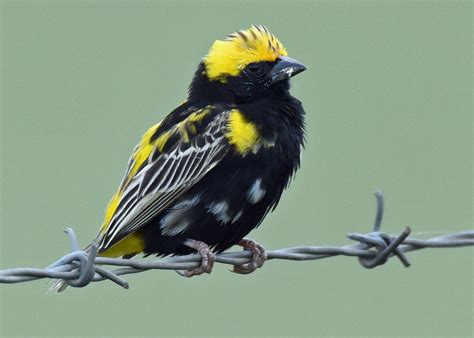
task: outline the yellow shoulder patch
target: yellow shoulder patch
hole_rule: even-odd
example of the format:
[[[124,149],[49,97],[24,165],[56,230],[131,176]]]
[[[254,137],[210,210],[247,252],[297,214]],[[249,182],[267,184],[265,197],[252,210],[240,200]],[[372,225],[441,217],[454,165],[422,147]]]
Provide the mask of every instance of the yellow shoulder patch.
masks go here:
[[[204,61],[208,78],[212,80],[218,80],[225,82],[227,76],[236,76],[250,63],[266,61],[273,62],[280,56],[286,56],[287,52],[279,40],[274,35],[270,33],[266,27],[260,25],[255,27],[255,25],[247,29],[230,34],[226,40],[219,40],[215,41]]]
[[[209,109],[205,108],[200,110],[189,115],[187,118],[176,125],[176,128],[179,133],[182,140],[186,143],[190,141],[189,133],[196,134],[197,131],[196,126],[196,122],[200,122],[209,112]]]
[[[225,135],[231,145],[234,145],[238,153],[244,155],[251,151],[255,152],[259,148],[260,144],[260,136],[256,126],[252,122],[248,121],[242,113],[238,109],[233,109],[230,113],[229,117],[228,126],[228,130]]]

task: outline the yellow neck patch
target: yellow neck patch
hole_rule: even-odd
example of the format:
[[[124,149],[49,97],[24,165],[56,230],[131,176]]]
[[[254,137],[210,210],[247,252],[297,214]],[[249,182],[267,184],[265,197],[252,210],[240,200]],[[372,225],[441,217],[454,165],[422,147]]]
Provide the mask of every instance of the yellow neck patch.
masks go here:
[[[280,56],[287,56],[286,50],[277,38],[269,32],[267,28],[261,25],[257,26],[254,25],[248,29],[229,34],[226,40],[218,40],[214,42],[208,54],[204,59],[207,75],[210,80],[218,80],[225,82],[227,76],[236,76],[250,63],[266,61],[273,62]]]
[[[225,135],[229,143],[234,146],[238,153],[244,156],[250,151],[254,152],[258,151],[260,143],[260,136],[256,126],[252,122],[248,121],[240,111],[234,108],[230,113],[228,123],[228,130]]]

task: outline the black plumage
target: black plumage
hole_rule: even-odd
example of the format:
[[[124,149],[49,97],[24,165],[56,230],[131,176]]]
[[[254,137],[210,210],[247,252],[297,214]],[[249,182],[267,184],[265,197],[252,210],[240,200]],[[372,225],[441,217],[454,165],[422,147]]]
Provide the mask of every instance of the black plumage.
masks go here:
[[[144,135],[131,156],[123,179],[107,208],[105,218],[97,237],[99,255],[113,257],[121,256],[127,258],[139,253],[162,255],[188,254],[196,250],[202,255],[201,267],[184,272],[186,277],[212,271],[213,252],[221,252],[237,243],[252,252],[252,264],[234,267],[234,272],[249,273],[262,265],[266,257],[263,247],[252,241],[243,238],[261,223],[267,213],[276,207],[283,191],[300,165],[300,156],[304,143],[304,112],[301,102],[290,94],[290,78],[306,69],[301,63],[288,57],[283,45],[263,26],[253,26],[249,29],[231,34],[223,41],[217,40],[199,65],[190,85],[188,99],[173,111],[160,123],[150,128]],[[59,281],[55,287],[58,293],[67,287],[66,281]]]
[[[109,216],[101,230],[99,252],[106,256],[123,255],[127,257],[139,252],[161,255],[186,254],[196,250],[185,243],[190,239],[205,243],[216,252],[221,252],[235,244],[261,223],[267,213],[276,207],[283,191],[300,165],[300,154],[304,144],[304,112],[301,102],[290,94],[290,77],[304,70],[304,66],[286,56],[286,52],[274,36],[261,26],[229,36],[232,41],[236,39],[262,53],[262,59],[245,63],[236,74],[219,73],[210,76],[211,71],[216,72],[204,59],[199,65],[189,88],[188,99],[165,118],[135,150],[121,186],[108,209]],[[135,244],[127,248],[127,237],[135,235]],[[274,59],[269,60],[265,53],[275,54]],[[262,43],[269,49],[262,52]]]

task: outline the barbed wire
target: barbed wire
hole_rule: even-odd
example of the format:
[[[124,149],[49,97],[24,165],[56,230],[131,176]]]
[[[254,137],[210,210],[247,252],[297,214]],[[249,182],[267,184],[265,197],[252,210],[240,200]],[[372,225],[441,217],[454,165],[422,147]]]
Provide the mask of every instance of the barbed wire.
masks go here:
[[[16,268],[0,270],[0,283],[21,283],[46,278],[65,280],[72,287],[83,287],[93,282],[109,280],[127,289],[130,284],[120,276],[158,269],[169,270],[183,270],[192,269],[200,265],[202,258],[198,253],[184,256],[173,256],[155,260],[111,258],[97,256],[97,243],[93,242],[89,253],[80,250],[76,236],[72,228],[65,229],[69,239],[72,252],[64,256],[44,269],[32,268]],[[315,260],[338,256],[357,257],[360,264],[365,268],[373,268],[384,264],[392,257],[397,257],[406,268],[410,265],[405,253],[428,248],[448,248],[474,246],[474,230],[469,230],[426,239],[417,239],[409,237],[411,231],[408,226],[397,236],[389,235],[380,231],[384,210],[384,200],[382,192],[375,192],[377,204],[375,221],[371,232],[366,234],[351,233],[346,236],[357,243],[340,247],[334,246],[300,246],[281,249],[273,251],[267,251],[267,261],[275,259],[297,261]],[[224,264],[239,265],[250,263],[252,259],[252,253],[245,250],[236,252],[226,252],[216,255],[215,262]],[[108,266],[119,267],[112,270],[106,269],[102,266]]]

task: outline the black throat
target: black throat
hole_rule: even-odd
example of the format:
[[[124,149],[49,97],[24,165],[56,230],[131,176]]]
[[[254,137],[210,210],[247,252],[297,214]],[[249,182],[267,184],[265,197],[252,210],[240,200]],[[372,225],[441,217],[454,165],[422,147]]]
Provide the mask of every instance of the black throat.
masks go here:
[[[303,145],[304,141],[304,117],[305,113],[300,101],[291,95],[289,91],[290,87],[289,80],[282,80],[265,89],[264,93],[248,98],[243,98],[236,94],[239,92],[238,85],[244,81],[230,77],[224,82],[217,80],[212,81],[208,79],[204,64],[201,62],[197,70],[189,87],[188,106],[203,107],[212,104],[222,104],[236,107],[243,112],[247,119],[253,122],[257,125],[264,136],[272,137],[273,133],[283,133],[290,137],[295,144]]]

